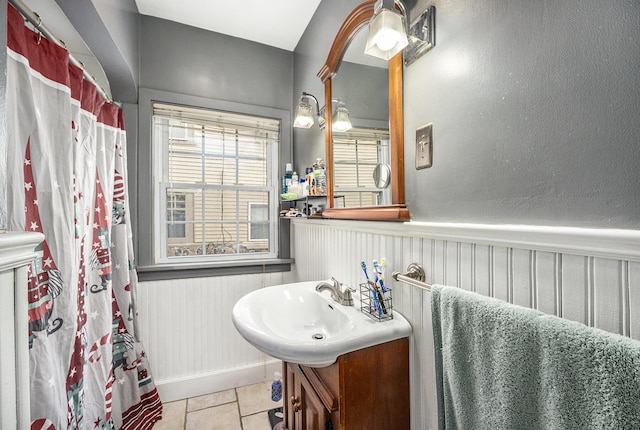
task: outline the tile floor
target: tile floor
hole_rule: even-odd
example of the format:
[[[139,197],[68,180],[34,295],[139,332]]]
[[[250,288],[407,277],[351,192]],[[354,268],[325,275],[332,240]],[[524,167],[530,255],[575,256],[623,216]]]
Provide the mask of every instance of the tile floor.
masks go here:
[[[163,404],[163,418],[152,428],[155,430],[272,430],[268,419],[267,410],[282,406],[282,401],[274,403],[271,399],[271,380],[266,382],[232,389],[211,394]]]

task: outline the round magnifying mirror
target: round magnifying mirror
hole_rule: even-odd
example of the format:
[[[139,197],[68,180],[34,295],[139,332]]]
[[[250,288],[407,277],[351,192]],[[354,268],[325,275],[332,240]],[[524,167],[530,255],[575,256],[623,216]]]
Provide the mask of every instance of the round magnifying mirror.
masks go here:
[[[381,189],[388,187],[390,180],[390,176],[391,172],[388,164],[379,163],[375,167],[373,171],[373,177],[376,188]]]

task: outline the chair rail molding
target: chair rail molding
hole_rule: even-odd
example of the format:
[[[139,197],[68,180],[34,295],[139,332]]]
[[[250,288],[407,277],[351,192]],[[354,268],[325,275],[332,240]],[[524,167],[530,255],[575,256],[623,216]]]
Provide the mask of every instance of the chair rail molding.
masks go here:
[[[34,248],[45,239],[44,235],[36,232],[7,232],[0,234],[0,272],[19,267],[28,263],[35,257]]]
[[[635,261],[640,261],[640,230],[612,229],[525,225],[504,225],[461,223],[444,223],[413,221],[401,223],[367,222],[360,221],[305,219],[296,222],[324,224],[335,228],[357,232],[376,232],[380,234],[398,235],[479,244],[484,244],[551,252],[572,253],[588,256]]]

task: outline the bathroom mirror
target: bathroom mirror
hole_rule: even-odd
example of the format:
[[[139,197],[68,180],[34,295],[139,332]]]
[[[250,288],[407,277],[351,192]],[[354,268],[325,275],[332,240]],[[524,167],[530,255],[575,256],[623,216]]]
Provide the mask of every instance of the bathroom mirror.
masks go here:
[[[323,213],[324,218],[371,220],[385,220],[404,221],[409,219],[409,212],[405,204],[404,191],[404,154],[402,81],[403,65],[401,53],[392,58],[388,63],[389,143],[389,163],[390,203],[386,204],[357,207],[336,207],[334,197],[335,193],[333,133],[331,128],[332,106],[331,100],[335,97],[332,92],[332,84],[337,75],[344,56],[347,49],[358,33],[362,29],[366,31],[367,24],[373,15],[375,0],[365,0],[353,9],[343,22],[332,44],[326,61],[318,75],[325,86],[325,118],[326,122],[325,133],[325,145],[327,169],[327,208]]]

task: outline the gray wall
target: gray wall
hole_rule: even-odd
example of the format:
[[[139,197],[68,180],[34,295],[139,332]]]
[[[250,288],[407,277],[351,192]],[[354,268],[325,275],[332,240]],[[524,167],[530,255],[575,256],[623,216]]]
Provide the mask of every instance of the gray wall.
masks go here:
[[[104,0],[79,1],[75,0],[55,0],[59,5],[93,53],[100,62],[108,78],[113,99],[120,102],[136,103],[139,71],[139,43],[138,39],[139,23],[139,17],[135,0],[120,0],[116,1]]]
[[[140,86],[154,89],[274,108],[292,110],[293,54],[288,51],[148,16],[141,16],[140,51]]]
[[[632,0],[606,2],[571,0],[562,2],[537,0],[506,2],[496,0],[420,2],[409,5],[414,14],[431,3],[437,7],[437,46],[404,71],[405,154],[406,196],[412,219],[428,221],[561,225],[636,229],[640,226],[640,60],[640,4]],[[323,0],[309,29],[296,49],[294,88],[297,93],[307,87],[320,93],[317,74],[330,43],[318,36],[319,32],[333,35],[348,12],[358,1]],[[414,170],[415,129],[429,122],[434,124],[434,166],[428,170]],[[296,131],[293,138],[297,159],[321,151],[322,142]]]
[[[594,1],[527,1],[503,2],[496,0],[451,2],[437,0],[437,47],[405,71],[405,132],[410,137],[415,128],[428,122],[434,123],[434,166],[429,170],[414,171],[411,143],[407,147],[407,202],[414,218],[435,221],[567,225],[598,227],[640,228],[640,124],[638,120],[640,97],[640,3],[634,0]]]

